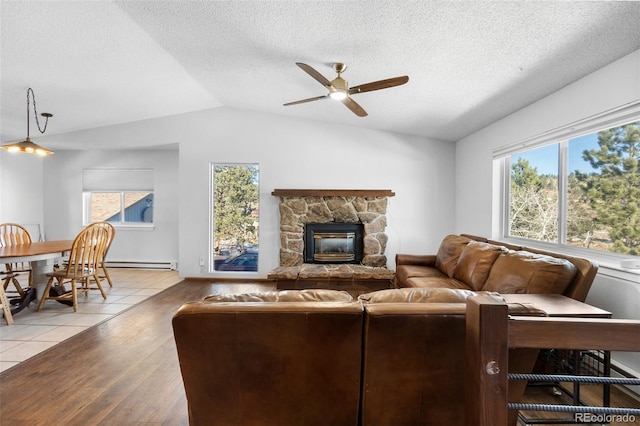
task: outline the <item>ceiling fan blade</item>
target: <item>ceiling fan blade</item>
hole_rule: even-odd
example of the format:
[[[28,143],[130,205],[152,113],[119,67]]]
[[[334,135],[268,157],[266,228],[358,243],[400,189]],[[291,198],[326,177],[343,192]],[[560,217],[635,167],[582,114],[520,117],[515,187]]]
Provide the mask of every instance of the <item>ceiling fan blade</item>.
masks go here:
[[[328,98],[328,95],[323,95],[325,96],[319,96],[311,98],[295,101],[283,104],[283,106],[287,106],[300,104],[314,101],[323,99]]]
[[[361,85],[355,86],[349,89],[349,94],[354,94],[366,92],[388,88],[401,85],[407,83],[410,77],[406,76],[402,76],[373,82],[367,83]]]
[[[360,117],[364,117],[368,115],[367,113],[359,104],[349,97],[346,97],[346,98],[342,100],[343,104],[346,106],[353,112]]]
[[[321,83],[324,86],[328,88],[331,86],[331,82],[327,79],[321,74],[312,67],[306,64],[297,62],[296,65],[297,65],[311,76],[317,81]]]

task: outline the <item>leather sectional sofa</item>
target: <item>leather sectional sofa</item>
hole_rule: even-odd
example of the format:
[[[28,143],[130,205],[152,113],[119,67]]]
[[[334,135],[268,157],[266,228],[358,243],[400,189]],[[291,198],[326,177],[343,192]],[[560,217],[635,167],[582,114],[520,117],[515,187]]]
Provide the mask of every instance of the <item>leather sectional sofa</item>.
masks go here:
[[[450,289],[414,289],[406,288],[380,291],[362,295],[355,301],[345,292],[330,290],[297,290],[239,295],[219,295],[183,305],[173,317],[174,334],[188,403],[190,425],[222,424],[227,425],[448,425],[463,424],[465,416],[465,326],[466,298],[476,293],[470,290]],[[538,350],[510,351],[509,365],[512,372],[531,372]],[[532,307],[508,305],[512,315],[539,315],[544,314]],[[524,384],[509,384],[510,401],[518,401],[524,393]]]
[[[308,291],[286,290],[279,292],[238,295],[217,295],[183,305],[174,316],[172,323],[189,410],[189,423],[194,425],[357,425],[359,400],[363,313],[362,305],[346,292],[330,290],[318,290]]]
[[[462,234],[445,236],[436,255],[425,255],[396,254],[395,288],[446,288],[489,291],[500,293],[561,294],[583,302],[586,298],[598,269],[597,265],[589,260],[535,249],[512,245],[475,236]]]

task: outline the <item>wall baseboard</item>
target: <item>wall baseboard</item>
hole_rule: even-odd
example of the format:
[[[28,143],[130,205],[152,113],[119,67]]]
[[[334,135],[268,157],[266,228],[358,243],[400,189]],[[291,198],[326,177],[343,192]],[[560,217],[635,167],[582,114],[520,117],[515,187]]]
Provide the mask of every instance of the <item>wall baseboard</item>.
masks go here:
[[[148,262],[150,261],[107,261],[106,263],[107,267],[120,268],[128,268],[151,269],[158,269],[177,270],[177,261]]]

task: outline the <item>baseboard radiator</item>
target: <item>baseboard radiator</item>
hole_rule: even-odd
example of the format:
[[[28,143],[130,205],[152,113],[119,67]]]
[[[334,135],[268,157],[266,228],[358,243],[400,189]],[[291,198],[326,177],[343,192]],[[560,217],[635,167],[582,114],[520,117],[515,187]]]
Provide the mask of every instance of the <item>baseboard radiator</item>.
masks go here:
[[[161,261],[157,262],[153,261],[107,261],[106,263],[107,267],[120,268],[126,268],[149,269],[156,269],[177,270],[177,261]]]

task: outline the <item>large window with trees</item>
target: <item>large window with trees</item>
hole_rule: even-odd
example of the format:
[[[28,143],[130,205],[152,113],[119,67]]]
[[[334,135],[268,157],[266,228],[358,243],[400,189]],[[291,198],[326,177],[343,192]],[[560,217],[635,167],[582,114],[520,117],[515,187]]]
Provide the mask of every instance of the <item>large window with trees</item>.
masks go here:
[[[503,186],[505,211],[502,217],[503,237],[519,238],[583,249],[595,250],[608,255],[631,256],[640,256],[640,117],[636,116],[632,121],[626,121],[584,133],[575,133],[551,142],[537,144],[533,147],[512,153],[502,158],[505,182]]]
[[[212,164],[211,168],[212,186],[212,263],[214,271],[245,271],[254,272],[258,270],[259,240],[259,167],[255,164]]]

